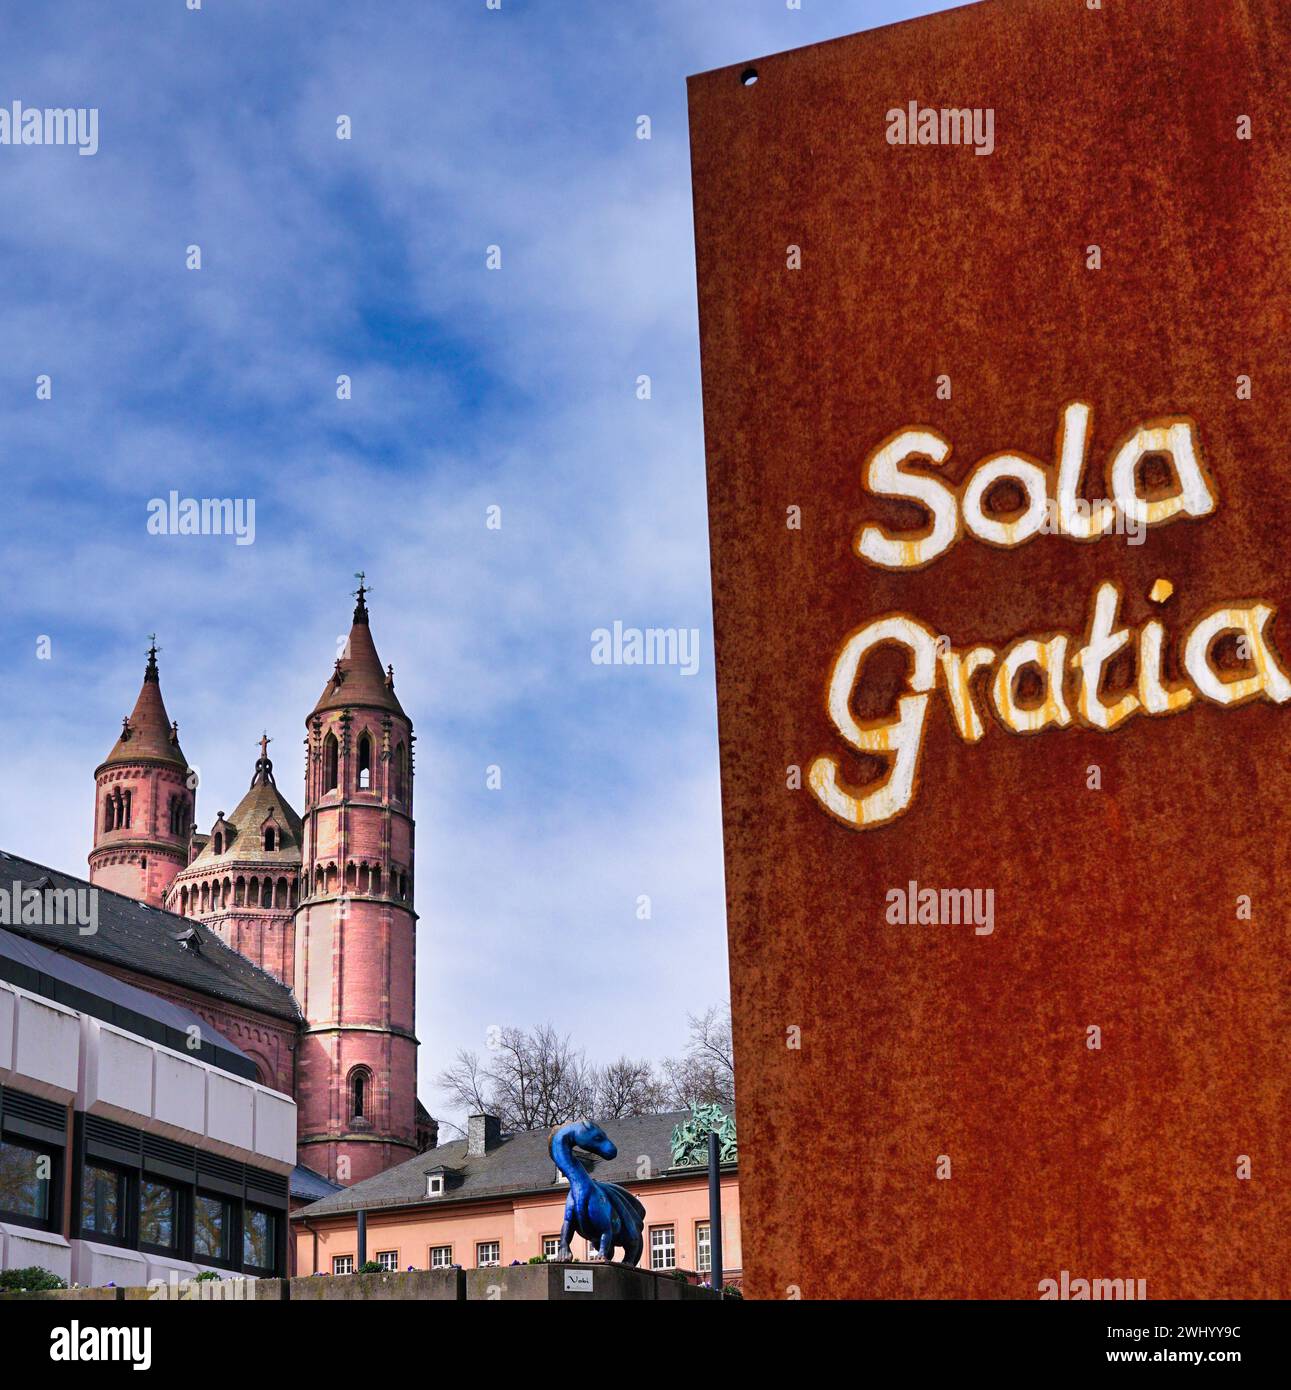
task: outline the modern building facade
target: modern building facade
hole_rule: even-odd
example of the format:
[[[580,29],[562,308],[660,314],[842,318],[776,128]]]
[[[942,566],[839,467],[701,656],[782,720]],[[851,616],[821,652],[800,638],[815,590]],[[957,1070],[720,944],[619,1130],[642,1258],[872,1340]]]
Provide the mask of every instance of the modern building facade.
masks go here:
[[[547,1131],[504,1135],[494,1117],[479,1114],[468,1119],[468,1135],[295,1212],[291,1221],[297,1274],[343,1275],[356,1271],[365,1258],[391,1270],[508,1265],[557,1254],[567,1185],[550,1157]],[[680,1112],[602,1121],[601,1126],[619,1150],[615,1160],[583,1158],[593,1177],[618,1183],[636,1194],[647,1210],[642,1266],[663,1272],[680,1269],[706,1280],[713,1268],[707,1167],[674,1165],[671,1144],[674,1127],[688,1117]],[[738,1284],[742,1277],[738,1175],[735,1163],[721,1168],[723,1272],[728,1283]],[[583,1238],[574,1237],[571,1253],[577,1261],[597,1258]],[[358,1212],[365,1213],[365,1249],[360,1246]]]
[[[291,1097],[257,1083],[255,1064],[196,1013],[0,928],[0,1269],[40,1267],[70,1283],[134,1285],[192,1278],[206,1269],[220,1274],[281,1275],[289,1269],[287,1224],[296,1158],[296,1107]]]

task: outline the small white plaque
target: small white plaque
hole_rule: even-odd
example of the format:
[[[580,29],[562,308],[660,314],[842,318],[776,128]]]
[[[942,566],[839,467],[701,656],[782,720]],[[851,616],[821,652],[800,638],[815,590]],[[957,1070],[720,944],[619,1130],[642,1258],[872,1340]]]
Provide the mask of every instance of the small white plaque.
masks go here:
[[[564,1292],[582,1292],[591,1293],[593,1289],[593,1279],[594,1271],[587,1269],[565,1269],[564,1274]]]

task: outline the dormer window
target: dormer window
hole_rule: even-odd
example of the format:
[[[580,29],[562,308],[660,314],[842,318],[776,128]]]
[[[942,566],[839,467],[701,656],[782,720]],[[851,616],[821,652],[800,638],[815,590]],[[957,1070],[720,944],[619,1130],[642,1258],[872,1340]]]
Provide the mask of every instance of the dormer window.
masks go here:
[[[213,852],[217,855],[222,854],[224,845],[224,838],[222,832],[217,831],[214,835],[213,840]]]
[[[444,1195],[444,1176],[441,1172],[428,1175],[427,1196],[432,1198]]]
[[[278,847],[276,830],[273,824],[265,827],[263,834],[263,840],[264,850],[268,852],[274,852]]]

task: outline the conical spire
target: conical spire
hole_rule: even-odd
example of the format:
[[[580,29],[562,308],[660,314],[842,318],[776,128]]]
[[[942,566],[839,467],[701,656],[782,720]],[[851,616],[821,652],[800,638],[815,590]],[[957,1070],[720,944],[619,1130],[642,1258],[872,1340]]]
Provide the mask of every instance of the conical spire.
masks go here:
[[[365,586],[365,576],[361,571],[356,577],[360,579],[350,634],[343,654],[336,662],[332,676],[313,710],[313,714],[344,707],[364,707],[386,709],[406,718],[393,689],[393,672],[388,676],[382,665],[371,634],[366,596],[372,591]]]
[[[177,726],[170,721],[160,690],[155,637],[151,641],[141,689],[132,712],[123,722],[122,733],[101,766],[144,759],[167,762],[186,769],[187,764],[179,744]]]

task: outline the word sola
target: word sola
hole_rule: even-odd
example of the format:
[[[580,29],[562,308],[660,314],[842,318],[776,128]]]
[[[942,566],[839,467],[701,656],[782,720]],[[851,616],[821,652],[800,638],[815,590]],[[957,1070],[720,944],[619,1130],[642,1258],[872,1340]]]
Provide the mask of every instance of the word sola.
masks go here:
[[[1183,638],[1181,664],[1188,682],[1168,685],[1163,674],[1164,626],[1154,619],[1135,632],[1116,624],[1123,591],[1115,582],[1103,581],[1093,595],[1084,644],[1069,655],[1070,634],[1022,635],[1001,651],[983,644],[960,648],[913,616],[897,612],[874,619],[847,637],[833,664],[825,696],[830,719],[846,743],[858,753],[890,756],[893,762],[882,783],[861,792],[842,785],[838,760],[825,754],[811,762],[807,781],[822,807],[852,829],[875,828],[905,813],[915,794],[930,698],[938,684],[944,689],[953,725],[964,742],[975,743],[985,735],[973,687],[974,676],[993,668],[990,689],[993,712],[1005,731],[1024,735],[1078,724],[1109,733],[1134,715],[1165,716],[1185,710],[1197,696],[1223,707],[1263,698],[1280,705],[1291,699],[1291,681],[1278,662],[1265,632],[1275,609],[1264,603],[1223,603],[1201,613]],[[1113,470],[1115,505],[1148,526],[1184,516],[1204,517],[1215,509],[1214,494],[1201,463],[1194,424],[1183,419],[1146,425],[1117,449]],[[958,511],[950,515],[945,499],[920,490],[926,483],[957,499],[935,479],[909,474],[906,494],[927,504],[937,518],[927,537],[893,539],[872,526],[862,530],[855,549],[872,562],[898,568],[921,566],[944,551],[958,535]],[[862,722],[853,713],[853,699],[865,658],[885,643],[904,648],[913,660],[906,693],[898,698],[896,715]],[[1084,447],[1069,444],[1074,423],[1088,430],[1087,406],[1068,406],[1059,434],[1059,512],[1068,527],[1080,525],[1074,508],[1066,509],[1083,468]],[[1039,533],[983,533],[984,513],[973,522],[972,498],[977,477],[1027,479],[1027,462],[1014,454],[983,461],[964,487],[964,509],[981,540],[1010,546]],[[867,477],[891,484],[894,466],[926,445],[910,441],[920,431],[904,431],[871,455]],[[1141,457],[1168,455],[1177,481],[1173,490],[1146,500],[1138,496],[1136,466]],[[1137,635],[1134,686],[1109,701],[1102,693],[1104,668]],[[1231,633],[1243,674],[1221,675],[1213,663],[1212,648]],[[1088,532],[1067,531],[1072,538],[1091,542],[1111,528],[1111,517],[1097,511],[1087,519]],[[1168,580],[1158,579],[1148,596],[1154,604],[1167,602],[1174,590]]]
[[[94,156],[99,148],[98,126],[99,108],[24,108],[20,101],[14,101],[8,107],[0,106],[0,145],[76,145],[80,156]]]

